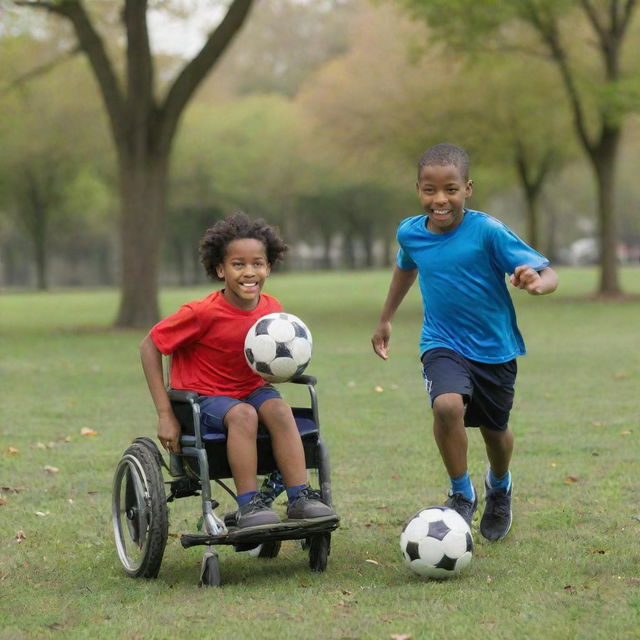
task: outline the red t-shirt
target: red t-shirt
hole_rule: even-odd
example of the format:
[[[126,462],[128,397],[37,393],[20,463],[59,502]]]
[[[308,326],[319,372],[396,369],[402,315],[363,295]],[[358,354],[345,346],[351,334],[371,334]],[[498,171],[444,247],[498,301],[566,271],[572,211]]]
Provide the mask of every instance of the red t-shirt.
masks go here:
[[[203,299],[185,304],[178,311],[159,322],[150,331],[151,338],[160,352],[166,355],[172,354],[171,373],[171,387],[176,389],[191,390],[203,395],[224,395],[236,398],[243,398],[265,384],[265,380],[251,370],[244,358],[244,341],[248,330],[261,316],[283,310],[277,299],[262,293],[256,308],[250,311],[240,309],[228,303],[224,298],[222,291],[216,291]]]

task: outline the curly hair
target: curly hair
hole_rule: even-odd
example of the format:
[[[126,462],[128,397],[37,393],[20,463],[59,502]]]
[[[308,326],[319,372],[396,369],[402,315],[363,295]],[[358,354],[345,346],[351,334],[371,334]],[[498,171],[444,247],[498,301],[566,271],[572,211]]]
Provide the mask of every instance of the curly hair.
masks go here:
[[[228,244],[235,240],[249,238],[259,240],[264,246],[268,262],[273,266],[282,259],[288,248],[280,236],[278,229],[267,224],[263,218],[252,220],[245,212],[238,211],[233,214],[217,222],[206,231],[200,243],[200,260],[211,279],[219,279],[215,268],[224,261]]]
[[[458,169],[462,178],[468,180],[470,164],[469,155],[462,149],[452,144],[446,143],[440,143],[427,149],[421,157],[418,163],[418,180],[422,169],[426,166],[442,166],[453,165]]]

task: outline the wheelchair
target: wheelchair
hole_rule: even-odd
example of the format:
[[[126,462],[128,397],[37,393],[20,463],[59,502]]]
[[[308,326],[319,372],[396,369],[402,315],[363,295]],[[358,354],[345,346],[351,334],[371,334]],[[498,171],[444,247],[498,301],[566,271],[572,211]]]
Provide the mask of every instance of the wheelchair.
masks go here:
[[[169,454],[168,466],[155,442],[147,437],[136,438],[123,454],[115,470],[112,495],[112,512],[115,541],[118,555],[125,572],[130,577],[157,578],[168,538],[168,503],[180,498],[195,496],[201,499],[203,532],[179,534],[182,547],[206,546],[200,572],[199,586],[221,586],[220,558],[214,547],[218,545],[231,545],[237,551],[248,551],[250,555],[262,558],[276,558],[283,540],[299,540],[302,548],[308,551],[309,568],[316,573],[325,571],[331,546],[331,534],[338,526],[339,522],[285,521],[273,525],[238,529],[235,525],[235,512],[219,517],[214,510],[221,505],[212,495],[212,480],[235,499],[235,494],[224,481],[232,477],[226,453],[226,436],[222,434],[203,434],[200,427],[200,397],[196,392],[168,389],[172,408],[181,426],[181,454]],[[307,470],[316,470],[321,500],[332,506],[329,453],[320,435],[316,378],[309,375],[299,375],[288,382],[308,387],[310,406],[292,407],[303,445]],[[272,501],[279,476],[269,436],[264,426],[260,425],[257,438],[258,460],[257,475],[266,477],[261,489]]]

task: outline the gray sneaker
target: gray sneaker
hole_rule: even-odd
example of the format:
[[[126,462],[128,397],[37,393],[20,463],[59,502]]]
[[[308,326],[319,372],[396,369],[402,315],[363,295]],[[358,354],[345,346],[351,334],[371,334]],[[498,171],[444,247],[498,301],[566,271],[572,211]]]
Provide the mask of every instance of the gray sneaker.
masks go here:
[[[240,506],[236,514],[236,527],[243,528],[273,525],[281,522],[279,515],[266,504],[261,494],[257,492],[246,505]]]
[[[488,541],[498,541],[505,537],[509,531],[512,523],[512,512],[511,508],[512,490],[511,480],[507,489],[501,488],[492,488],[490,485],[487,472],[485,479],[485,509],[480,524],[480,532]]]
[[[320,492],[309,487],[305,487],[299,493],[295,500],[288,505],[287,512],[287,516],[289,520],[312,520],[316,522],[321,521],[336,521],[340,518],[331,507],[322,502]]]
[[[462,516],[469,526],[471,528],[472,519],[478,503],[477,494],[474,489],[475,496],[473,501],[469,500],[461,493],[450,493],[448,498],[444,504],[444,506],[452,509]]]

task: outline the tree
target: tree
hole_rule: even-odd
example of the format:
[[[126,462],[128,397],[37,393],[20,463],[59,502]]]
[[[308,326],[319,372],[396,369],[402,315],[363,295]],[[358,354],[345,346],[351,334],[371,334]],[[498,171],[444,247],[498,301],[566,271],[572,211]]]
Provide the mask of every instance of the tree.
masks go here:
[[[45,10],[68,21],[72,28],[79,48],[86,56],[98,85],[107,115],[112,139],[116,150],[121,211],[119,219],[122,261],[121,299],[115,326],[126,327],[147,327],[159,318],[157,281],[160,249],[166,213],[167,185],[172,145],[183,111],[208,73],[217,62],[247,18],[255,0],[232,0],[219,25],[210,34],[198,53],[184,65],[162,98],[156,97],[154,66],[147,25],[147,0],[123,0],[122,19],[126,40],[125,68],[124,81],[119,79],[104,39],[97,30],[83,0],[15,0],[16,5]]]
[[[480,45],[487,46],[487,37],[492,36],[491,45],[505,50],[522,49],[523,33],[518,25],[524,25],[535,34],[545,53],[553,62],[558,70],[570,105],[576,136],[591,165],[596,179],[600,256],[600,273],[599,294],[616,295],[620,293],[617,264],[618,229],[616,211],[612,202],[614,192],[618,148],[621,141],[623,118],[630,110],[639,108],[630,99],[630,87],[638,86],[638,59],[625,71],[623,64],[623,48],[637,5],[637,0],[525,0],[509,3],[497,3],[493,0],[395,0],[408,8],[418,17],[439,26],[437,33],[468,53]],[[582,47],[576,41],[576,35],[582,38]]]

